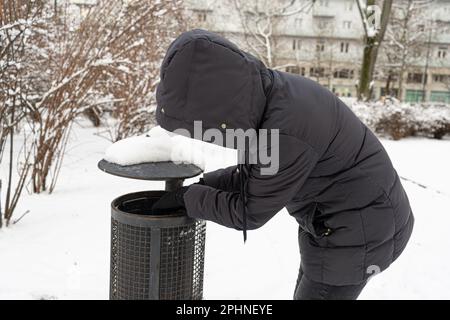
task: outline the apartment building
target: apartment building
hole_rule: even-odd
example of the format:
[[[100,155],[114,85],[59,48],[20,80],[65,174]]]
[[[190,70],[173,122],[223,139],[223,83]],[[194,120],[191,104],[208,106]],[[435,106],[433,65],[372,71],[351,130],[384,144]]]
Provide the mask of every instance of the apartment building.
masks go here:
[[[273,20],[271,43],[271,67],[305,76],[314,79],[340,96],[355,96],[357,80],[363,53],[363,38],[364,32],[356,0],[317,0],[313,7],[303,12],[279,17]],[[427,36],[420,54],[407,64],[403,79],[401,99],[408,102],[432,101],[450,103],[450,0],[436,0],[422,13],[424,25],[436,25],[427,29]],[[195,26],[220,33],[256,54],[264,56],[266,47],[255,51],[249,43],[249,25],[255,22],[250,17],[284,6],[285,0],[268,1],[264,0],[184,0]],[[399,77],[396,68],[392,68],[386,52],[380,51],[375,80],[373,84],[373,94],[376,99],[386,94],[387,83],[389,78],[389,93],[398,95]],[[307,4],[308,0],[298,0],[298,8]],[[252,1],[250,13],[244,8],[243,3],[247,4]]]

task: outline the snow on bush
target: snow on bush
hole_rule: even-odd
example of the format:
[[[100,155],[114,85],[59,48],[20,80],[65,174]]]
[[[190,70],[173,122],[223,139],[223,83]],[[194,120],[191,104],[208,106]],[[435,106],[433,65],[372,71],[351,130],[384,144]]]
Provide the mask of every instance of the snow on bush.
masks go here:
[[[373,131],[379,134],[390,136],[395,140],[410,136],[417,135],[429,136],[436,139],[440,139],[447,134],[450,134],[450,105],[444,104],[422,103],[412,104],[402,103],[396,100],[391,100],[372,102],[368,102],[348,101],[344,100],[358,117]]]

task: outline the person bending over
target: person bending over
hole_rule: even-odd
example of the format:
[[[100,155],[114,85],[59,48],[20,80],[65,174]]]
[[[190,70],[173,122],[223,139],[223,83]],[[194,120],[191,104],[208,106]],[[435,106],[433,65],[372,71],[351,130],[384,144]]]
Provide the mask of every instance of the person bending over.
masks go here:
[[[342,101],[322,86],[304,77],[266,68],[262,62],[219,35],[203,30],[194,30],[181,34],[170,46],[161,65],[160,83],[157,88],[157,104],[156,117],[159,125],[169,131],[184,129],[194,137],[195,121],[201,121],[203,130],[214,129],[225,136],[228,129],[257,130],[279,130],[276,147],[267,146],[280,154],[276,173],[263,174],[264,165],[258,161],[251,164],[246,156],[238,165],[205,174],[201,182],[168,193],[155,203],[154,209],[162,209],[184,207],[189,217],[212,221],[221,225],[246,232],[262,226],[284,207],[299,223],[300,270],[293,299],[356,299],[372,274],[386,269],[402,253],[412,233],[414,219],[407,196],[387,153],[377,138],[352,112]]]

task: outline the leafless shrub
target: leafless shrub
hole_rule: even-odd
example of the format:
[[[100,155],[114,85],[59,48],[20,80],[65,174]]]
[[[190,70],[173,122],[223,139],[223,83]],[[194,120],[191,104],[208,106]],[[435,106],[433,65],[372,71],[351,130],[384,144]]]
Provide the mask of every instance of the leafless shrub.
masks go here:
[[[124,2],[120,0],[101,0],[79,19],[72,18],[68,3],[59,4],[47,1],[27,0],[0,0],[0,162],[5,150],[8,150],[9,169],[7,183],[2,185],[6,193],[4,216],[9,223],[20,194],[31,177],[32,192],[54,191],[63,160],[66,146],[74,120],[81,115],[87,116],[95,125],[99,126],[105,113],[113,116],[115,124],[107,126],[111,140],[117,140],[127,136],[145,131],[153,125],[154,92],[159,78],[159,65],[169,42],[184,28],[181,1],[175,0],[137,0]],[[21,145],[15,149],[14,142],[20,132]],[[13,173],[13,162],[17,167],[18,179]]]
[[[139,0],[125,6],[119,11],[120,19],[116,19],[113,24],[106,26],[106,30],[114,40],[108,46],[108,50],[112,56],[120,57],[126,61],[124,65],[111,71],[110,75],[99,85],[98,90],[106,93],[113,103],[106,107],[106,111],[113,116],[114,120],[108,123],[108,136],[113,141],[146,131],[154,125],[154,106],[155,102],[154,93],[159,77],[159,71],[160,63],[171,40],[185,28],[182,11],[181,1],[147,1]]]
[[[377,123],[375,128],[376,132],[384,133],[390,136],[395,140],[399,140],[406,137],[414,135],[415,131],[415,127],[414,123],[409,116],[409,113],[405,113],[400,111],[395,111],[393,112],[388,112],[384,113]]]
[[[8,170],[6,178],[6,191],[4,209],[0,206],[0,228],[3,223],[3,218],[8,225],[21,195],[29,173],[31,156],[30,150],[22,146],[18,156],[16,168],[18,178],[14,177],[13,171],[16,148],[14,142],[14,136],[19,127],[21,122],[32,109],[27,101],[28,89],[26,83],[27,67],[26,51],[28,47],[28,42],[33,33],[33,29],[40,23],[41,12],[43,5],[41,1],[23,0],[0,0],[0,163],[2,162],[4,153],[8,145]],[[27,135],[25,135],[23,144],[27,143]]]
[[[47,190],[53,192],[64,155],[65,146],[68,138],[73,120],[87,109],[91,91],[104,70],[115,67],[116,62],[109,58],[105,50],[104,35],[90,30],[88,23],[83,22],[74,33],[70,30],[57,19],[46,21],[46,33],[42,33],[34,39],[41,54],[29,58],[35,59],[36,72],[47,75],[44,90],[35,92],[38,98],[34,105],[35,112],[33,116],[35,122],[34,161],[31,175],[33,186],[33,191],[37,193]],[[85,20],[88,22],[95,18],[91,12]],[[51,180],[49,184],[47,180],[51,173]]]
[[[32,177],[34,192],[53,191],[63,159],[65,147],[73,120],[83,113],[100,114],[100,106],[112,106],[112,112],[118,121],[118,128],[112,139],[116,140],[137,132],[142,132],[151,122],[149,112],[162,51],[165,46],[161,45],[171,33],[171,26],[163,26],[163,21],[168,22],[167,13],[178,14],[177,1],[160,1],[138,0],[124,4],[119,0],[98,2],[81,22],[75,32],[67,31],[56,26],[56,32],[51,32],[58,44],[57,51],[51,44],[54,39],[45,39],[43,48],[51,58],[50,68],[52,76],[51,86],[41,96],[35,107],[38,110],[36,148]],[[50,183],[46,180],[51,177]]]

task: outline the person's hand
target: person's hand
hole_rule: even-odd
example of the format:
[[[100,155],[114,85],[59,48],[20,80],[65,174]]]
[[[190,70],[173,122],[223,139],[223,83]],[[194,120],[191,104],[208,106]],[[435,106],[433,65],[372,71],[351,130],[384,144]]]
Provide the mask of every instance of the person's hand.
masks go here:
[[[175,190],[166,193],[158,200],[153,204],[152,209],[152,213],[156,215],[159,214],[163,214],[167,212],[176,210],[181,209],[185,207],[184,200],[183,198],[185,193],[189,187],[185,186],[187,187],[182,187]]]
[[[154,215],[163,214],[168,212],[172,212],[176,210],[185,208],[184,197],[185,192],[188,190],[189,186],[185,186],[169,192],[165,194],[158,200],[153,204],[152,208],[152,212]],[[205,185],[202,177],[197,184]]]

